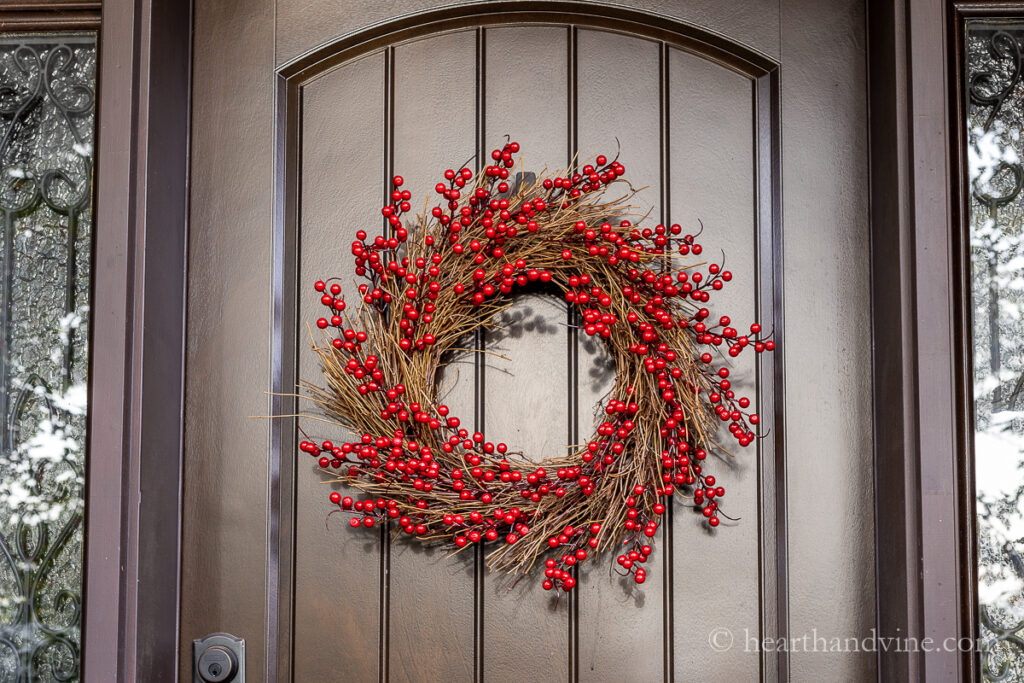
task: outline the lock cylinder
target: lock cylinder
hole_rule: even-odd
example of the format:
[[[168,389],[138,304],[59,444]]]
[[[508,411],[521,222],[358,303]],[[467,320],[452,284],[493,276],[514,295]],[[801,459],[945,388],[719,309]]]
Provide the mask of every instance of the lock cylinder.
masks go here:
[[[244,683],[244,640],[226,633],[215,633],[193,641],[193,683]]]

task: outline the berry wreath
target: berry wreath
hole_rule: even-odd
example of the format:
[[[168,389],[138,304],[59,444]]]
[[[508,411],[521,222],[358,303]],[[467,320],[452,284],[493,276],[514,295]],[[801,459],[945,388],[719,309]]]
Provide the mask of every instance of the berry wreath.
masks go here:
[[[676,493],[701,512],[710,526],[718,527],[724,490],[704,468],[708,452],[725,447],[717,441],[719,424],[724,422],[740,447],[754,442],[759,419],[748,398],[735,396],[721,348],[732,358],[749,348],[759,353],[775,347],[756,322],[742,335],[725,315],[714,321],[704,304],[733,277],[720,263],[679,264],[679,257],[700,257],[703,247],[677,225],[640,228],[624,218],[636,218],[633,187],[623,179],[624,165],[603,156],[568,174],[521,174],[509,186],[520,145],[511,141],[491,154],[493,163],[480,172],[448,169],[435,189],[443,202],[406,225],[411,195],[396,175],[389,203],[381,209],[390,233],[369,239],[361,229],[352,245],[361,303],[353,321],[336,280],[314,283],[328,312],[315,322],[323,332],[323,343],[314,343],[326,386],[304,383],[320,414],[356,437],[347,443],[302,441],[300,449],[318,459],[319,467],[366,494],[360,500],[331,491],[332,512],[349,512],[351,527],[369,528],[391,521],[393,532],[461,548],[491,542],[488,567],[522,576],[544,559],[543,588],[570,591],[576,582],[572,567],[598,553],[616,547],[620,568],[642,584],[659,520]],[[520,290],[543,285],[560,293],[578,312],[584,333],[601,338],[615,364],[616,378],[592,438],[571,452],[532,465],[501,444],[467,430],[447,406],[438,404],[436,378],[446,352],[479,330],[493,329]],[[621,197],[609,198],[611,188],[627,188]]]

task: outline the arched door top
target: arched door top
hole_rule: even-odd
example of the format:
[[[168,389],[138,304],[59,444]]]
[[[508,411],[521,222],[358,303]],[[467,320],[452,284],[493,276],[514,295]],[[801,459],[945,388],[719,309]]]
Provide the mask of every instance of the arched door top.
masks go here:
[[[335,39],[283,65],[277,73],[290,84],[304,84],[355,58],[384,47],[430,35],[464,29],[512,24],[567,25],[624,33],[663,42],[671,46],[703,57],[754,79],[773,73],[777,68],[777,63],[764,54],[737,43],[718,33],[671,18],[615,5],[567,0],[529,0],[522,2],[476,2],[413,13],[371,26]]]

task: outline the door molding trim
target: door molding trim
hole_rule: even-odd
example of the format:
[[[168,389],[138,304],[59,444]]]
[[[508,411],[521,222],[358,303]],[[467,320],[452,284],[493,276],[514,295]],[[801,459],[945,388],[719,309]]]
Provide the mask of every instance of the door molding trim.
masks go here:
[[[95,30],[100,29],[101,2],[97,0],[9,0],[0,5],[0,31],[5,32],[26,31],[37,32],[50,32],[84,30]]]
[[[752,77],[762,76],[775,71],[778,66],[776,61],[760,52],[732,41],[719,33],[672,18],[611,4],[573,0],[498,0],[474,2],[408,14],[369,26],[326,43],[280,66],[277,71],[280,77],[301,85],[358,56],[389,45],[421,36],[502,23],[579,25],[642,36],[672,44]]]
[[[360,57],[426,36],[507,25],[559,25],[621,33],[656,41],[723,66],[750,79],[754,109],[753,119],[756,238],[759,319],[771,320],[777,341],[783,338],[781,170],[781,111],[778,64],[773,59],[716,33],[675,19],[614,5],[568,0],[475,2],[405,15],[341,36],[281,66],[277,72],[274,190],[273,320],[270,415],[297,415],[296,397],[288,395],[296,384],[298,363],[297,310],[300,204],[302,87]],[[788,638],[789,607],[783,357],[775,354],[772,359],[759,361],[757,383],[762,415],[771,427],[759,458],[758,596],[761,603],[761,631],[766,638]],[[270,439],[266,642],[286,644],[267,648],[267,677],[290,681],[294,580],[292,562],[284,561],[293,551],[295,491],[295,418],[272,419]],[[788,680],[788,652],[765,651],[761,655],[761,678]],[[666,631],[664,648],[672,648],[672,634]]]
[[[965,364],[962,295],[956,291],[962,280],[961,217],[956,84],[960,68],[954,47],[958,3],[953,0],[868,0],[868,38],[873,368],[877,617],[878,636],[941,641],[975,636],[973,493],[965,450],[969,420],[965,399],[970,372]],[[888,681],[946,680],[975,681],[981,677],[977,652],[947,652],[936,649],[929,652],[878,652],[878,679]],[[1007,3],[988,2],[990,10],[1004,9]]]
[[[93,294],[86,501],[85,591],[83,619],[82,680],[88,682],[178,680],[183,402],[192,2],[175,0],[104,0],[100,27]]]

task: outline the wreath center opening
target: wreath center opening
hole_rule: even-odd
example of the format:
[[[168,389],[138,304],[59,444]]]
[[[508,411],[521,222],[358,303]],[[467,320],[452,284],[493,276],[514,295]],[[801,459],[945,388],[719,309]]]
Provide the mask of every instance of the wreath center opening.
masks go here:
[[[615,376],[614,360],[605,343],[583,333],[583,320],[556,287],[545,285],[527,288],[513,297],[511,305],[496,317],[494,326],[478,342],[471,336],[458,342],[459,352],[450,354],[437,379],[438,400],[464,419],[482,412],[482,431],[488,438],[507,443],[509,448],[504,457],[517,468],[541,465],[552,456],[569,453],[578,448],[583,437],[593,429],[595,419],[606,400]],[[476,363],[483,363],[482,373],[478,374]]]

